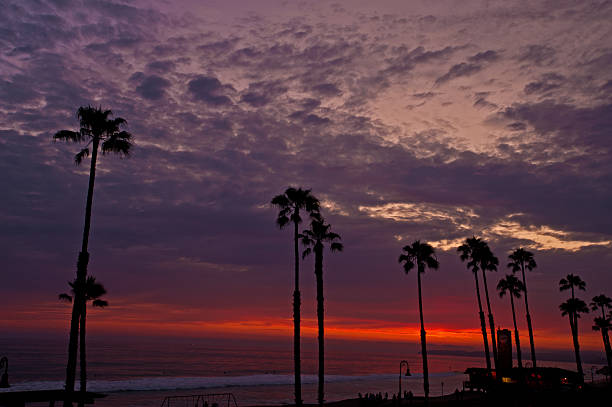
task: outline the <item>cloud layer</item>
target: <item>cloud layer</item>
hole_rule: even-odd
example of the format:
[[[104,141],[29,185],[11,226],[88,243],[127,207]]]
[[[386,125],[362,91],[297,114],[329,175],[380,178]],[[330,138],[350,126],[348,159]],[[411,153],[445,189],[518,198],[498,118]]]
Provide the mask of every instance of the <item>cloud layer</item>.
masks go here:
[[[272,1],[253,6],[231,2],[232,10],[186,2],[170,6],[161,3],[65,0],[61,2],[23,1],[8,3],[0,19],[0,186],[4,192],[0,205],[2,259],[6,272],[0,291],[19,310],[55,296],[73,276],[87,182],[87,167],[74,167],[72,156],[79,147],[50,142],[55,130],[77,127],[74,114],[79,105],[100,105],[127,119],[137,145],[130,160],[105,155],[100,163],[94,202],[91,270],[117,297],[172,307],[197,306],[232,320],[250,319],[253,303],[260,317],[290,317],[291,256],[289,232],[275,230],[270,198],[290,185],[309,187],[325,204],[325,214],[345,243],[346,253],[329,257],[330,312],[341,318],[370,302],[375,304],[363,319],[416,323],[413,300],[400,315],[383,298],[403,298],[414,289],[395,261],[402,246],[416,239],[434,242],[440,252],[441,270],[427,277],[431,321],[443,325],[450,319],[434,304],[444,304],[457,286],[472,291],[471,280],[453,251],[456,243],[473,234],[484,236],[501,259],[519,244],[535,249],[541,272],[533,275],[536,317],[553,329],[557,323],[557,279],[569,272],[579,272],[590,285],[610,291],[612,209],[612,120],[610,26],[612,6],[605,2],[561,2],[549,3],[467,2],[459,11],[444,2],[385,5],[376,10],[365,2],[289,4]],[[312,297],[311,264],[305,263],[305,298]],[[469,329],[478,322],[471,314],[453,319]],[[465,313],[473,313],[472,297],[464,297]],[[500,319],[508,317],[499,302]]]

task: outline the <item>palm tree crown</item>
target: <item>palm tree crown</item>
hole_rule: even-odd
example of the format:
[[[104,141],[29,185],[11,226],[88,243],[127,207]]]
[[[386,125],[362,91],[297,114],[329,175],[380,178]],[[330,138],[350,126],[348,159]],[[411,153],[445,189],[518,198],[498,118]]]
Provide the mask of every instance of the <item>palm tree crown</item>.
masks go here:
[[[104,307],[108,306],[108,302],[99,298],[108,293],[102,283],[97,282],[95,277],[89,275],[86,280],[84,288],[82,292],[84,293],[85,301],[93,301],[92,304],[95,307]],[[74,281],[68,283],[71,288],[72,295],[65,293],[59,294],[59,299],[71,303],[74,295],[78,289],[77,284],[78,284],[76,278]]]
[[[418,240],[409,245],[405,246],[401,249],[405,252],[399,256],[398,262],[403,263],[404,269],[407,275],[416,265],[417,271],[423,273],[426,267],[430,269],[439,269],[439,263],[435,256],[435,251],[433,247],[426,243],[422,243]]]
[[[585,290],[586,284],[578,275],[569,274],[564,278],[559,281],[559,291],[572,290],[572,298],[574,298],[574,289],[576,288],[580,290]]]
[[[610,298],[603,294],[602,294],[592,298],[592,303],[591,301],[590,306],[592,311],[596,311],[599,309],[603,310],[602,311],[602,316],[605,320],[606,309],[608,309],[612,308],[612,298]]]
[[[271,204],[280,209],[276,221],[277,225],[281,228],[283,228],[291,222],[298,224],[302,222],[300,214],[300,210],[304,210],[310,214],[308,215],[318,214],[320,209],[320,201],[310,193],[310,189],[304,190],[301,188],[288,187],[284,193],[276,196],[272,199]]]
[[[559,305],[559,307],[562,316],[572,315],[576,318],[580,318],[580,313],[588,313],[589,309],[584,301],[578,298],[570,298],[563,303]]]
[[[500,280],[497,286],[499,293],[499,297],[504,297],[507,293],[515,298],[520,298],[521,294],[524,290],[524,285],[519,279],[512,275],[506,275],[506,277]]]
[[[512,253],[508,256],[510,261],[506,267],[511,268],[514,273],[520,271],[524,268],[531,271],[538,266],[535,261],[532,253],[522,248],[518,248]]]
[[[93,142],[96,148],[100,142],[102,154],[111,153],[116,153],[120,155],[128,156],[132,145],[132,135],[125,130],[121,130],[127,123],[125,119],[119,117],[115,118],[111,118],[112,114],[112,110],[104,110],[90,106],[85,107],[80,107],[77,112],[77,117],[80,123],[80,128],[78,131],[60,130],[53,136],[54,140],[61,140],[69,142],[87,142],[86,146],[75,155],[75,164],[80,164],[84,158],[88,157],[90,153],[89,145]]]
[[[322,248],[324,242],[330,242],[330,250],[334,252],[343,250],[343,244],[336,241],[341,239],[340,235],[330,231],[331,225],[326,223],[322,217],[320,217],[312,220],[310,229],[304,230],[300,236],[302,244],[307,248],[302,253],[302,258],[306,257],[318,248]]]

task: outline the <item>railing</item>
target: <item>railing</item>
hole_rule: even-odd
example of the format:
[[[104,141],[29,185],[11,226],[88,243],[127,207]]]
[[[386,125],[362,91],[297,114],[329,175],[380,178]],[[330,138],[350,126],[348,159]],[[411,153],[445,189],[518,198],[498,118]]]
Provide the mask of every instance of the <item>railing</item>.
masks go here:
[[[189,395],[183,396],[169,396],[164,399],[160,407],[238,407],[235,397],[232,393],[219,393],[217,394]]]

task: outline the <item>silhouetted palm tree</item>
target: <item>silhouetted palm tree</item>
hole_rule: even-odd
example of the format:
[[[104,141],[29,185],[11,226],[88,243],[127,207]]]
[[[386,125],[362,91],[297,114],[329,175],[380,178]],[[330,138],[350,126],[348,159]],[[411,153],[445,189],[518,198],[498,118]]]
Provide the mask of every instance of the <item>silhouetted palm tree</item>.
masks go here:
[[[341,240],[341,236],[330,231],[331,225],[325,223],[323,217],[312,221],[309,229],[303,231],[301,235],[302,244],[306,247],[303,253],[303,259],[314,251],[315,259],[315,271],[317,290],[317,307],[318,329],[318,354],[319,358],[318,375],[318,403],[322,406],[324,402],[324,307],[323,284],[323,259],[324,243],[330,243],[330,250],[334,252],[343,250],[343,244],[335,240]]]
[[[295,386],[295,402],[297,407],[301,407],[302,403],[301,392],[300,328],[300,310],[299,269],[298,225],[301,223],[300,210],[305,210],[311,217],[318,218],[320,203],[310,192],[311,190],[298,189],[289,186],[283,194],[275,196],[270,203],[279,209],[279,211],[276,221],[277,225],[282,229],[292,222],[294,226],[295,283],[295,288],[293,296],[294,326],[294,364]]]
[[[594,297],[590,305],[592,311],[596,311],[601,310],[603,316],[594,318],[594,323],[593,330],[601,332],[609,371],[612,372],[612,351],[609,338],[609,331],[612,326],[610,317],[606,317],[606,311],[612,308],[612,299],[602,294]]]
[[[577,368],[579,379],[582,382],[584,378],[579,348],[578,331],[578,320],[580,317],[580,313],[588,313],[589,310],[585,302],[578,298],[570,298],[559,306],[562,316],[568,315],[570,323],[575,353]]]
[[[571,298],[574,299],[575,297],[575,288],[584,291],[586,284],[578,275],[569,274],[564,278],[559,281],[559,287],[560,291],[571,290]],[[572,314],[569,318],[575,318]]]
[[[514,303],[514,298],[521,298],[521,292],[524,291],[524,284],[513,275],[506,275],[505,278],[500,280],[497,287],[500,297],[503,297],[506,293],[510,298],[515,334],[515,338],[517,353],[518,368],[522,368],[522,358],[520,344],[520,339],[516,319]]]
[[[532,325],[528,303],[527,288],[525,274],[526,269],[530,271],[537,267],[537,266],[532,253],[522,248],[517,248],[514,252],[509,255],[510,264],[508,263],[507,267],[511,268],[514,274],[515,273],[520,270],[522,274],[522,281],[524,288],[524,298],[526,313],[526,317],[528,328],[532,363],[534,368],[536,367],[536,360],[534,340]]]
[[[132,134],[120,129],[126,125],[126,120],[120,117],[112,118],[112,111],[88,106],[79,108],[77,113],[80,125],[79,131],[61,130],[54,135],[54,140],[60,140],[70,142],[87,142],[86,146],[75,155],[75,162],[78,166],[91,153],[91,161],[82,244],[77,263],[77,274],[76,281],[85,283],[87,274],[87,268],[89,259],[88,246],[97,157],[100,147],[102,154],[114,153],[128,157],[132,146]],[[68,394],[73,393],[76,371],[77,345],[80,317],[79,313],[82,308],[83,295],[77,289],[75,293],[72,312],[65,389]],[[64,407],[72,404],[69,400],[64,402]],[[84,284],[77,284],[76,287],[84,286]]]
[[[488,286],[486,276],[486,271],[497,271],[497,266],[499,262],[496,256],[494,255],[485,241],[480,240],[480,249],[479,260],[483,278],[483,284],[485,291],[485,296],[487,305],[489,325],[491,334],[491,339],[495,368],[497,368],[497,348],[495,332],[495,327],[493,315],[491,309],[488,291]]]
[[[417,280],[418,290],[419,310],[421,330],[421,342],[423,363],[424,393],[427,401],[429,392],[429,385],[428,368],[426,344],[426,332],[424,326],[421,285],[421,274],[425,272],[425,268],[434,269],[438,269],[439,263],[435,255],[435,251],[433,247],[426,243],[422,243],[418,240],[409,245],[403,247],[403,253],[399,257],[398,261],[403,264],[406,274],[416,266],[417,270]]]
[[[102,308],[108,306],[108,302],[99,298],[106,294],[106,290],[102,284],[96,281],[95,277],[89,275],[86,280],[85,287],[80,291],[84,293],[84,301],[80,313],[80,345],[80,391],[85,393],[87,388],[86,359],[86,312],[87,302],[92,301],[92,306]],[[72,295],[64,293],[59,295],[59,299],[69,302],[72,302],[74,295],[79,289],[77,286],[77,279],[73,282],[69,282],[71,289]],[[79,402],[79,406],[83,406],[83,402]]]
[[[491,363],[489,351],[485,320],[482,306],[477,273],[480,266],[480,260],[481,244],[479,239],[473,237],[471,238],[467,238],[464,242],[458,249],[462,261],[468,261],[466,267],[472,271],[475,279],[476,293],[479,311],[479,315],[481,324],[481,329],[483,337],[486,363],[487,369],[491,369]]]

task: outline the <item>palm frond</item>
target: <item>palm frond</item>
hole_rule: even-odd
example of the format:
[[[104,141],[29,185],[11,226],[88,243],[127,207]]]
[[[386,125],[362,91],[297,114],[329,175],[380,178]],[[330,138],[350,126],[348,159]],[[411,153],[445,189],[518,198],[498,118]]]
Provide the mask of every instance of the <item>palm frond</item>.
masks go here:
[[[81,134],[80,132],[76,132],[68,130],[61,130],[57,132],[56,132],[53,137],[54,141],[60,140],[70,142],[80,142],[84,140],[84,138]]]
[[[60,294],[59,294],[58,298],[60,301],[64,301],[70,303],[72,302],[72,296],[68,294],[64,293]]]
[[[312,253],[312,249],[309,247],[305,249],[302,254],[302,259],[304,259],[309,255]]]
[[[131,149],[133,145],[129,140],[115,137],[111,137],[103,142],[101,146],[101,150],[104,155],[108,153],[115,153],[121,156],[129,157]]]
[[[89,149],[90,148],[85,148],[75,155],[75,163],[76,165],[80,165],[83,159],[88,157],[90,152]]]
[[[108,302],[105,300],[97,299],[92,302],[92,305],[95,307],[103,308],[108,306]]]

